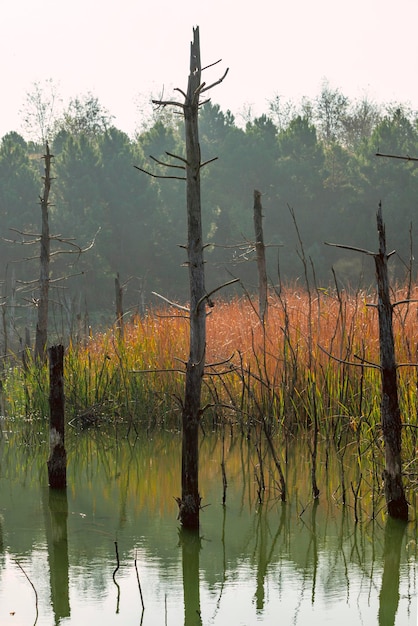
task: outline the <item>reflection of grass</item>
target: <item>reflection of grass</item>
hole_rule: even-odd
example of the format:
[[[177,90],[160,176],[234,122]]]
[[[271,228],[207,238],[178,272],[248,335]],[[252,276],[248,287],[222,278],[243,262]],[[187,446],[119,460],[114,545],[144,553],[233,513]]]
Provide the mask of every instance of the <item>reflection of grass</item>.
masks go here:
[[[216,427],[223,423],[237,424],[242,433],[254,440],[258,454],[260,485],[264,479],[262,433],[291,438],[316,430],[319,437],[333,442],[339,452],[341,476],[346,462],[345,447],[355,448],[359,474],[354,484],[344,481],[344,497],[358,488],[358,480],[371,487],[375,504],[378,497],[376,483],[380,481],[382,458],[380,423],[380,375],[378,369],[369,365],[379,361],[379,342],[376,308],[371,306],[375,298],[367,293],[332,292],[321,290],[308,294],[300,287],[288,287],[278,295],[271,295],[266,326],[261,325],[255,308],[248,298],[216,303],[207,319],[207,350],[203,405],[207,406],[203,421],[203,429]],[[78,426],[125,421],[130,425],[130,432],[138,432],[139,426],[177,428],[180,422],[184,364],[188,351],[188,322],[181,310],[170,308],[163,311],[152,312],[125,325],[123,342],[114,328],[90,338],[85,345],[69,343],[66,351],[65,364],[66,407],[69,421]],[[48,414],[48,372],[30,364],[25,374],[17,366],[9,371],[4,383],[4,393],[8,413],[17,416],[44,416]],[[401,366],[399,370],[399,394],[404,426],[403,437],[405,468],[412,485],[417,485],[417,392],[418,370],[416,366]],[[401,364],[417,362],[418,317],[413,304],[403,304],[394,308],[394,326],[397,360]],[[418,298],[418,285],[409,295],[400,287],[393,295],[393,301]],[[278,460],[285,460],[286,451]]]
[[[286,472],[290,500],[282,505],[276,490],[275,464],[266,456],[266,499],[261,507],[258,502],[257,484],[252,470],[259,460],[252,441],[236,432],[225,436],[224,454],[228,485],[226,506],[222,508],[222,440],[217,435],[209,434],[201,439],[201,487],[205,508],[201,515],[202,526],[199,556],[199,575],[202,603],[208,624],[228,606],[236,608],[236,590],[243,584],[255,611],[265,605],[265,615],[282,605],[272,605],[272,599],[283,598],[297,590],[309,614],[313,611],[320,615],[339,604],[357,615],[356,607],[377,606],[376,600],[381,589],[382,569],[391,563],[384,554],[384,527],[381,514],[372,523],[354,524],[352,493],[348,493],[346,506],[342,505],[337,493],[339,460],[324,440],[319,444],[317,480],[322,493],[318,507],[312,504],[310,492],[310,454],[302,435],[289,443]],[[114,608],[118,591],[112,588],[112,573],[116,564],[114,543],[118,541],[121,569],[121,616],[132,590],[134,611],[140,614],[141,606],[136,581],[128,586],[128,581],[135,577],[134,564],[137,555],[147,611],[164,602],[165,589],[174,596],[183,582],[181,567],[182,554],[178,540],[177,506],[172,495],[179,494],[181,441],[178,434],[159,431],[152,438],[140,437],[133,443],[124,437],[116,441],[114,428],[76,434],[71,430],[68,439],[69,454],[67,538],[70,587],[97,602],[109,597]],[[39,477],[32,471],[26,472],[24,468],[45,465],[45,453],[19,445],[19,437],[12,434],[6,454],[0,449],[1,477],[10,479],[10,485],[3,482],[1,508],[5,516],[4,528],[8,553],[26,557],[22,563],[39,561],[40,550],[46,552],[45,528],[51,527],[48,500],[39,489]],[[400,550],[402,608],[414,606],[413,595],[416,591],[417,525],[416,520],[407,526],[404,547]],[[348,448],[345,455],[347,485],[356,484],[359,475]],[[371,502],[364,491],[361,501],[361,518],[368,521],[372,513]],[[62,560],[50,558],[46,576],[57,566],[62,571]],[[70,609],[75,615],[81,608],[74,595]],[[254,623],[263,619],[254,613]],[[187,568],[191,561],[184,555]]]

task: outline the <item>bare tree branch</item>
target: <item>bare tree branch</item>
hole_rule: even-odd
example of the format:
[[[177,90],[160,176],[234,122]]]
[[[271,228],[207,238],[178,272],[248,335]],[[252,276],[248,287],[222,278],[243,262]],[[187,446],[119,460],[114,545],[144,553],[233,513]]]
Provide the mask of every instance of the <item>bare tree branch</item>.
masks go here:
[[[396,155],[388,154],[378,152],[374,155],[378,157],[383,157],[395,159],[405,160],[409,161],[418,162],[418,158],[412,157],[408,155],[404,156],[400,155]]]
[[[133,167],[138,170],[154,178],[161,179],[171,179],[182,180],[186,180],[186,177],[170,176],[162,175],[158,175],[148,171],[135,165]]]
[[[183,109],[185,104],[174,101],[168,101],[156,100],[152,100],[152,103],[158,106],[164,107],[169,106],[174,106],[179,107]]]
[[[215,62],[208,65],[202,68],[202,72],[218,64],[223,60],[221,59],[217,60],[219,61],[215,61]]]
[[[212,306],[214,305],[210,303],[210,296],[217,292],[225,287],[240,281],[240,278],[236,278],[223,284],[210,291],[210,292],[205,294],[204,296],[200,298],[196,305],[196,309],[198,309],[201,304],[206,300],[208,300],[209,305]]]
[[[172,306],[180,310],[185,312],[190,313],[190,310],[186,307],[180,305],[172,301],[161,295],[156,292],[152,291],[151,293],[157,297],[161,299]]]
[[[214,157],[200,164],[200,168],[201,168],[219,159],[217,158],[219,157]]]
[[[223,76],[219,79],[213,83],[199,90],[200,95],[201,94],[211,89],[221,83],[225,78],[229,71],[229,68],[227,68]]]
[[[319,344],[317,344],[320,349],[328,356],[332,359],[340,363],[345,365],[349,365],[357,367],[370,367],[376,369],[381,369],[379,365],[368,361],[356,355],[353,356],[362,362],[354,362],[339,358],[327,351],[324,347]]]
[[[188,161],[185,158],[170,152],[166,151],[166,154],[171,157],[177,159],[181,161],[187,165],[188,165]]]
[[[379,253],[376,253],[360,248],[346,245],[342,244],[338,244],[326,242],[323,244],[333,247],[349,250],[366,254],[374,257]],[[392,250],[392,251],[386,254],[387,258],[389,258],[395,254],[396,254],[396,250]]]
[[[164,162],[150,155],[150,159],[157,163],[158,164],[167,167],[169,167],[177,169],[185,170],[185,166],[176,165],[169,163]]]
[[[366,254],[371,256],[375,256],[375,253],[361,248],[345,245],[326,242],[324,242],[324,244],[329,246],[358,252]]]

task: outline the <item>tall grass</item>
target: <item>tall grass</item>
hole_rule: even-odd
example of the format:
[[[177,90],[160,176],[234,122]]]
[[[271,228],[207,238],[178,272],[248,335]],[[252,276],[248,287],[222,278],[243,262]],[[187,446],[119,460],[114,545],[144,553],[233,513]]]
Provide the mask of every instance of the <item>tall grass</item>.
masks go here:
[[[356,446],[360,480],[373,482],[362,465],[377,476],[381,473],[380,390],[378,318],[373,294],[366,291],[335,291],[319,289],[310,293],[298,286],[288,286],[279,293],[270,293],[267,322],[263,325],[250,297],[216,302],[207,319],[207,366],[204,380],[202,428],[236,425],[248,439],[253,437],[262,459],[261,432],[268,437],[279,434],[283,441],[306,433],[312,450],[315,442],[311,435],[329,440],[337,449],[343,471],[346,446]],[[115,327],[89,338],[83,343],[68,343],[65,356],[65,385],[67,414],[71,424],[80,427],[103,422],[125,422],[136,431],[141,426],[179,428],[184,381],[184,362],[188,354],[188,320],[182,311],[173,307],[149,312],[145,317],[135,317],[125,325],[123,339]],[[405,469],[412,483],[417,484],[417,462],[418,305],[405,302],[394,308],[394,328],[397,360],[399,364],[399,396],[404,426],[404,444]],[[25,370],[15,364],[6,373],[3,385],[3,403],[8,416],[34,418],[48,415],[48,372],[30,363]],[[418,300],[418,284],[410,292],[402,286],[394,289],[392,301]],[[277,462],[286,461],[285,448]]]

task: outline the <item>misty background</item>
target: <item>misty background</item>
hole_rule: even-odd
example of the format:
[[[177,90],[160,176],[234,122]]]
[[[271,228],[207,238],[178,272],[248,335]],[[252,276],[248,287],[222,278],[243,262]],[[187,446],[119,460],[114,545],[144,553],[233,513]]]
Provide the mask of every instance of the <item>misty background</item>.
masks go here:
[[[397,250],[390,263],[393,280],[405,281],[416,239],[414,228],[418,194],[417,166],[416,162],[377,157],[375,152],[418,157],[418,113],[402,103],[380,104],[367,98],[352,100],[324,81],[319,96],[296,103],[278,96],[271,100],[262,115],[254,116],[250,107],[238,118],[210,101],[201,108],[200,121],[202,161],[218,159],[202,168],[202,200],[208,292],[232,278],[239,277],[245,290],[254,294],[257,288],[253,219],[253,190],[261,190],[269,281],[278,290],[281,283],[306,283],[307,276],[312,288],[333,286],[368,289],[373,283],[373,261],[367,256],[323,245],[331,241],[376,251],[378,247],[375,214],[381,200],[389,249]],[[57,236],[50,251],[72,248],[72,253],[52,256],[52,303],[68,321],[88,315],[91,323],[106,325],[114,319],[115,277],[124,285],[124,311],[144,314],[148,307],[162,304],[151,292],[182,303],[187,300],[188,281],[184,246],[186,239],[185,180],[157,178],[138,171],[136,165],[159,177],[183,173],[160,165],[150,157],[169,164],[168,152],[184,157],[183,120],[167,107],[139,113],[137,130],[131,137],[116,127],[112,114],[91,94],[73,98],[63,110],[56,107],[57,89],[51,81],[34,84],[21,111],[21,132],[11,131],[2,137],[0,150],[0,253],[3,306],[16,307],[15,316],[29,326],[36,307],[39,247],[34,235],[39,234],[41,219],[39,197],[42,191],[45,143],[48,139],[53,158],[50,218],[51,234]],[[221,291],[222,297],[245,293],[241,286]],[[90,245],[95,244],[84,254],[73,253]]]

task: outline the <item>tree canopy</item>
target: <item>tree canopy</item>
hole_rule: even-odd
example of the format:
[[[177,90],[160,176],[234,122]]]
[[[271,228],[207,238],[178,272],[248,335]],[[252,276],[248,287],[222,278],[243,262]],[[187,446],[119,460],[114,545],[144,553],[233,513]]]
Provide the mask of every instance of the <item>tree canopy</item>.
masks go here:
[[[215,287],[223,278],[240,277],[251,292],[255,283],[255,263],[251,261],[253,189],[260,189],[263,195],[265,242],[273,245],[268,251],[268,270],[271,283],[278,283],[278,245],[280,280],[295,281],[302,274],[299,235],[318,282],[327,285],[334,280],[333,267],[343,284],[358,284],[359,276],[358,260],[345,251],[323,246],[326,240],[374,249],[377,204],[382,201],[389,248],[396,248],[403,262],[393,267],[400,279],[409,257],[411,224],[413,233],[418,197],[418,171],[416,163],[376,157],[376,152],[418,156],[418,114],[402,104],[383,107],[367,100],[353,102],[325,84],[319,98],[299,106],[272,101],[269,112],[240,125],[231,113],[208,101],[200,111],[200,133],[202,160],[218,159],[202,169],[202,196],[205,237],[209,246],[206,251],[207,289]],[[134,169],[135,165],[154,172],[152,158],[167,161],[167,151],[184,157],[182,121],[174,116],[156,116],[132,138],[114,127],[112,115],[90,94],[84,98],[76,98],[49,128],[54,181],[51,196],[51,231],[76,240],[82,247],[98,233],[95,246],[77,262],[76,277],[67,291],[83,298],[90,311],[113,311],[113,280],[118,272],[123,281],[131,278],[125,294],[126,307],[140,308],[153,301],[152,290],[172,299],[185,300],[187,291],[187,275],[183,268],[186,226],[184,181],[149,177]],[[19,238],[15,231],[40,230],[39,194],[42,186],[42,146],[27,140],[13,131],[1,138],[0,149],[0,258],[4,268],[12,261],[28,257],[26,248],[12,245],[7,240]],[[22,261],[14,270],[22,280],[34,279],[32,268]],[[68,270],[62,257],[53,264],[55,274]]]

